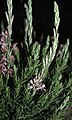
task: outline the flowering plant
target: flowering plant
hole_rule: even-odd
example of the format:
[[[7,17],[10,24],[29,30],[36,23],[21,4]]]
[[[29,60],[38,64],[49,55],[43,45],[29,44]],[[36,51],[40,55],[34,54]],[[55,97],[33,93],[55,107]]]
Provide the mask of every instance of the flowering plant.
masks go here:
[[[6,30],[4,33],[3,31],[1,35],[0,33],[0,74],[3,74],[5,76],[10,75],[12,78],[13,72],[13,67],[15,59],[14,52],[17,52],[18,47],[17,49],[16,44],[16,43],[12,45],[11,42],[9,45],[8,42],[9,39],[8,38],[8,33]]]
[[[69,40],[66,41],[68,42],[64,45],[60,45],[59,50],[58,47],[59,44],[58,39],[59,35],[58,30],[59,22],[60,22],[58,6],[56,2],[54,2],[55,22],[54,27],[55,25],[54,31],[54,35],[53,39],[52,46],[50,46],[50,38],[48,35],[45,46],[44,46],[41,51],[41,45],[37,42],[36,41],[33,45],[32,42],[33,42],[32,33],[33,28],[32,23],[32,0],[28,0],[28,5],[25,4],[27,18],[26,21],[25,34],[24,41],[27,49],[26,49],[28,53],[27,59],[27,63],[25,67],[21,66],[20,67],[20,62],[24,63],[24,60],[20,61],[19,60],[21,59],[19,55],[20,52],[17,46],[17,43],[11,44],[12,24],[13,19],[12,12],[12,0],[7,0],[8,9],[8,13],[6,13],[6,15],[8,23],[8,31],[3,32],[0,36],[0,119],[3,120],[62,120],[64,116],[64,114],[68,107],[70,103],[72,87],[72,77],[68,79],[63,75],[67,69],[66,70],[69,56],[68,46],[69,48]],[[16,55],[17,57],[17,63],[15,62],[16,60]],[[23,50],[24,49],[23,47],[25,46],[22,46]],[[58,52],[57,54],[57,50],[58,48]]]

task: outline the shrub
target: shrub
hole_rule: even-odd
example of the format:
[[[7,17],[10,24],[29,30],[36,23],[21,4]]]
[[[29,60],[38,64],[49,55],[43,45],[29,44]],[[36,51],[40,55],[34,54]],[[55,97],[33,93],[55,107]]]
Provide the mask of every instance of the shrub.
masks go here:
[[[2,72],[4,73],[3,75],[1,71],[0,78],[0,116],[1,120],[50,120],[63,120],[63,119],[65,112],[70,104],[71,92],[71,84],[72,86],[71,78],[68,79],[68,81],[67,80],[66,78],[63,78],[63,74],[67,68],[67,64],[69,56],[69,52],[68,50],[69,44],[69,40],[67,40],[67,43],[63,46],[61,45],[59,50],[58,51],[59,42],[58,44],[58,39],[59,35],[58,30],[60,20],[59,15],[59,11],[57,3],[55,1],[54,4],[55,20],[54,27],[55,25],[54,32],[54,39],[53,44],[54,45],[50,46],[50,37],[48,36],[46,41],[46,45],[42,48],[42,52],[40,52],[41,48],[41,45],[37,42],[36,41],[33,45],[32,42],[33,42],[32,35],[33,28],[32,23],[32,1],[28,0],[28,7],[25,3],[26,12],[27,16],[26,22],[25,33],[24,42],[25,42],[28,54],[27,59],[27,65],[23,68],[20,69],[20,60],[19,51],[15,54],[16,53],[11,51],[18,47],[11,48],[11,44],[12,24],[13,18],[12,13],[12,0],[7,0],[8,10],[8,14],[6,13],[8,24],[8,35],[3,34],[1,37],[5,37],[4,41],[7,38],[7,44],[5,41],[5,51],[3,51],[5,56],[3,56],[5,60],[9,62],[6,63],[10,70],[10,65],[12,65],[13,74],[8,74],[12,77],[8,76],[7,71],[9,70]],[[17,57],[18,65],[10,63],[10,60],[13,61]],[[0,45],[4,45],[4,42],[0,41]],[[0,55],[1,57],[1,61],[2,59],[2,49]],[[67,81],[67,82],[64,83],[63,81]],[[3,65],[5,64],[3,61]],[[13,86],[12,84],[13,81]]]

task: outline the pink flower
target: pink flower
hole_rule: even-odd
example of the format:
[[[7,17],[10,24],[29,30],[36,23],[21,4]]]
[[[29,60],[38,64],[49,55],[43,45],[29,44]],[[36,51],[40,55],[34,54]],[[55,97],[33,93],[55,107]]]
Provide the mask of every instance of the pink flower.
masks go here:
[[[7,30],[5,32],[6,37],[7,36],[9,35],[9,34]]]
[[[13,74],[13,69],[11,67],[8,71],[8,73],[12,78]]]
[[[1,46],[1,52],[7,52],[8,51],[8,47],[7,47],[6,43],[2,43]]]
[[[5,65],[7,65],[8,60],[7,59],[3,53],[2,56],[2,57],[0,62],[4,64]]]
[[[19,50],[17,46],[18,43],[14,43],[12,46],[12,50],[16,53],[15,54],[19,53]]]
[[[10,58],[10,62],[14,61],[15,59],[13,55],[11,55]]]
[[[5,43],[5,37],[3,35],[0,40],[2,42],[0,43]]]
[[[1,64],[0,69],[0,74],[1,72],[4,76],[6,74],[7,70],[6,66],[3,64]]]

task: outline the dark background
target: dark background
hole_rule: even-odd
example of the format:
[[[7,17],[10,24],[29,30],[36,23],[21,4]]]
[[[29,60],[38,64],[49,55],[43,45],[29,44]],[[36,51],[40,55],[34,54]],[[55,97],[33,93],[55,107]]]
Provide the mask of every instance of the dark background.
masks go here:
[[[36,30],[37,36],[37,40],[43,33],[45,40],[47,36],[48,35],[52,36],[53,35],[53,31],[54,17],[54,11],[53,13],[54,5],[54,1],[52,0],[33,0],[33,6],[32,4],[33,10],[33,25],[35,32]],[[64,1],[66,0],[61,1],[63,0],[58,0],[57,2],[59,6],[60,14],[60,22],[59,31],[60,35],[59,40],[61,43],[65,43],[67,38],[72,38],[72,13],[71,13],[72,11],[71,0],[68,0]],[[13,27],[13,34],[12,36],[15,42],[19,42],[22,38],[24,34],[24,20],[26,17],[24,6],[24,2],[25,3],[28,1],[26,0],[13,0],[13,12],[14,16]],[[5,29],[6,29],[7,25],[7,23],[5,15],[5,11],[7,11],[7,9],[6,0],[0,0],[0,25],[2,20],[3,21]],[[1,27],[0,30],[1,32]]]

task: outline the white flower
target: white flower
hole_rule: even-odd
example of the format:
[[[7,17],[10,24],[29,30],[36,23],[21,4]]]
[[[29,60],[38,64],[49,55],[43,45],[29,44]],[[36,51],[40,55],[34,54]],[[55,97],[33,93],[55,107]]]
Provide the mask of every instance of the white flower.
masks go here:
[[[33,91],[35,95],[36,91],[41,90],[42,91],[46,91],[45,87],[45,83],[44,85],[42,78],[39,77],[41,76],[37,76],[33,79],[31,79],[28,85],[28,89],[33,90]]]

